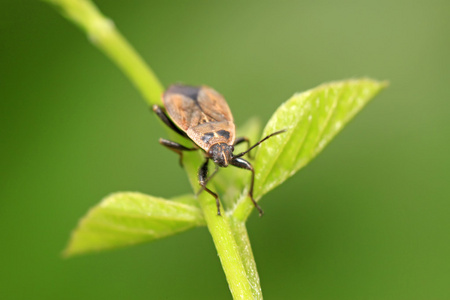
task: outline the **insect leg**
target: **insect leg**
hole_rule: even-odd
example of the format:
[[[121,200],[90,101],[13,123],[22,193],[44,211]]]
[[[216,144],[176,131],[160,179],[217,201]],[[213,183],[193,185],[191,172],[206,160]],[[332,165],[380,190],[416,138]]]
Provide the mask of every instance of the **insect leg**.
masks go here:
[[[216,167],[214,171],[205,181],[205,185],[216,175],[219,169],[219,168],[216,164]],[[199,190],[196,194],[198,196],[204,189],[202,185],[201,188]]]
[[[200,168],[198,172],[199,185],[200,183],[201,187],[200,193],[203,189],[206,191],[214,197],[216,201],[217,211],[217,215],[221,216],[220,207],[220,203],[218,195],[205,186],[206,185],[208,181],[212,176],[208,179],[208,166],[209,158],[206,158],[205,162],[203,164]],[[217,172],[215,171],[213,175]]]
[[[250,140],[246,137],[240,137],[236,138],[234,145],[235,146],[237,145],[245,142],[247,145],[247,149],[251,148],[250,147]],[[248,156],[249,158],[253,159],[253,157],[249,151]]]
[[[249,196],[254,205],[258,210],[260,215],[261,217],[264,213],[260,206],[256,202],[253,197],[253,192],[254,182],[255,172],[252,166],[249,162],[244,159],[238,157],[235,157],[231,160],[230,164],[239,168],[250,170],[252,173],[250,188],[249,192]]]
[[[167,115],[161,107],[155,104],[152,108],[153,110],[160,119],[170,128],[174,131],[182,136],[187,138],[187,135],[174,124]]]
[[[183,166],[182,159],[183,155],[182,151],[195,151],[199,149],[195,148],[188,148],[182,145],[172,141],[161,138],[160,137],[159,143],[164,146],[168,148],[176,153],[180,156],[179,159],[179,163],[182,168]]]
[[[236,139],[234,145],[235,146],[244,142],[246,142],[249,149],[250,145],[250,143],[248,138],[246,137],[239,137],[237,138]]]

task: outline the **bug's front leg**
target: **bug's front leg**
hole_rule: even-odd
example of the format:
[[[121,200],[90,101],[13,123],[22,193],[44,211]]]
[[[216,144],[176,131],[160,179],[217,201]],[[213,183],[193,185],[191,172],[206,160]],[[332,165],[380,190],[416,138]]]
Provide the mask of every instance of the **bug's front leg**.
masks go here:
[[[250,188],[249,192],[249,196],[254,205],[258,210],[260,215],[261,217],[264,213],[260,206],[256,202],[253,197],[253,192],[254,182],[255,172],[252,166],[249,162],[244,159],[237,157],[236,157],[231,160],[230,164],[239,168],[249,170],[252,172]]]
[[[206,186],[207,183],[210,178],[208,178],[208,166],[209,158],[206,158],[205,162],[203,164],[200,168],[198,172],[198,179],[202,189],[200,192],[204,189],[206,191],[214,197],[216,201],[217,211],[217,215],[221,216],[220,207],[220,203],[218,195],[214,192],[212,191],[208,188]]]
[[[160,137],[159,143],[164,146],[168,148],[173,151],[179,155],[179,163],[182,168],[183,166],[182,160],[183,156],[183,151],[195,151],[199,149],[195,148],[188,148],[182,145],[172,141],[161,138]]]
[[[216,164],[216,167],[214,171],[211,175],[209,175],[205,181],[205,186],[218,172],[219,168]],[[196,194],[197,197],[204,189],[204,188],[202,185],[201,187],[197,193]]]

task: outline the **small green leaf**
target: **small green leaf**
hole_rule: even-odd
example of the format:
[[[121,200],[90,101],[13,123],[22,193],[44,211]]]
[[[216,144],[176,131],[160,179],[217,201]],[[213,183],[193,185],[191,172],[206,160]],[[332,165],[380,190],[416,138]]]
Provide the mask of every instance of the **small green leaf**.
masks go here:
[[[257,153],[254,165],[255,173],[255,181],[254,194],[256,199],[260,198],[266,193],[279,185],[312,160],[331,140],[380,90],[386,87],[387,83],[368,79],[360,79],[328,83],[308,91],[297,94],[279,107],[266,126],[263,133],[263,137],[279,130],[286,129],[286,132],[275,136],[263,143]],[[245,220],[252,209],[252,203],[245,197],[241,197],[234,213],[238,219]]]
[[[263,136],[284,128],[288,131],[274,137],[261,146],[257,154],[255,166],[256,174],[255,194],[258,198],[280,184],[303,167],[317,155],[329,142],[380,90],[386,86],[386,82],[380,82],[368,79],[362,79],[328,83],[308,91],[296,94],[290,99],[278,108],[268,123],[264,131]]]
[[[194,196],[190,194],[185,194],[187,195],[183,195],[171,198],[171,201],[177,202],[185,204],[189,206],[192,206],[197,208],[200,209],[200,206],[197,198]]]
[[[187,204],[195,201],[195,196],[180,196],[176,202],[135,192],[122,192],[113,194],[103,199],[101,203],[91,209],[86,216],[82,219],[72,235],[68,245],[64,252],[66,256],[121,247],[150,241],[172,235],[196,226],[201,226],[205,224],[202,212],[198,207]]]

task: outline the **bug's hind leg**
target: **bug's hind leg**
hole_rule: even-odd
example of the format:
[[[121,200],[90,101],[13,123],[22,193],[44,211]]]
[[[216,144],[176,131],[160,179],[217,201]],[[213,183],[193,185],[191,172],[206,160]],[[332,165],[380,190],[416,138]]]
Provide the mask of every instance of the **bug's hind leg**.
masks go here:
[[[262,216],[264,213],[262,209],[257,203],[254,199],[253,194],[255,172],[252,166],[249,162],[244,159],[236,157],[231,160],[230,164],[239,168],[245,169],[250,171],[252,172],[250,188],[249,192],[249,196],[255,207],[259,211],[259,215]]]
[[[221,216],[220,207],[220,203],[219,198],[217,194],[206,187],[206,185],[208,181],[212,176],[208,179],[208,166],[209,158],[207,158],[199,170],[198,173],[199,185],[200,183],[201,187],[200,193],[203,189],[204,190],[214,197],[216,201],[217,211],[217,215]]]
[[[250,147],[250,142],[249,138],[245,137],[240,137],[236,138],[234,145],[235,146],[245,142],[247,145],[247,149],[251,148]],[[253,155],[251,155],[251,152],[248,152],[248,157],[252,159],[253,159]]]
[[[197,148],[188,148],[182,145],[172,141],[161,138],[160,137],[159,143],[164,146],[168,148],[173,151],[179,155],[179,163],[182,168],[183,166],[182,160],[183,156],[183,151],[195,151],[199,149]]]
[[[152,108],[153,110],[160,119],[170,128],[175,132],[182,136],[187,138],[187,135],[174,124],[167,115],[161,107],[155,104]]]

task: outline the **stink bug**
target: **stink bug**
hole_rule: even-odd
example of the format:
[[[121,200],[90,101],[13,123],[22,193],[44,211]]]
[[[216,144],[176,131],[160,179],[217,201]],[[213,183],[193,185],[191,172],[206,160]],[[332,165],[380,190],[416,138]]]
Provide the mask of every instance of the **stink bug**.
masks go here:
[[[164,139],[159,140],[160,144],[179,154],[182,165],[182,151],[195,151],[201,148],[205,153],[205,160],[198,172],[198,179],[201,187],[215,198],[217,207],[217,214],[220,215],[220,204],[218,195],[206,186],[208,182],[217,171],[219,167],[225,167],[229,165],[248,170],[252,172],[249,196],[254,205],[258,209],[260,216],[264,213],[253,197],[253,191],[255,171],[250,163],[241,157],[267,139],[286,130],[282,130],[272,133],[251,147],[248,139],[244,137],[236,138],[233,117],[227,103],[222,95],[210,87],[204,86],[199,87],[180,85],[171,85],[164,93],[162,98],[165,110],[157,105],[153,105],[153,110],[164,123],[177,133],[195,143],[197,147],[189,148],[174,142]],[[247,143],[248,149],[234,156],[234,146],[243,142]],[[208,163],[211,158],[217,167],[212,175],[208,178]]]

